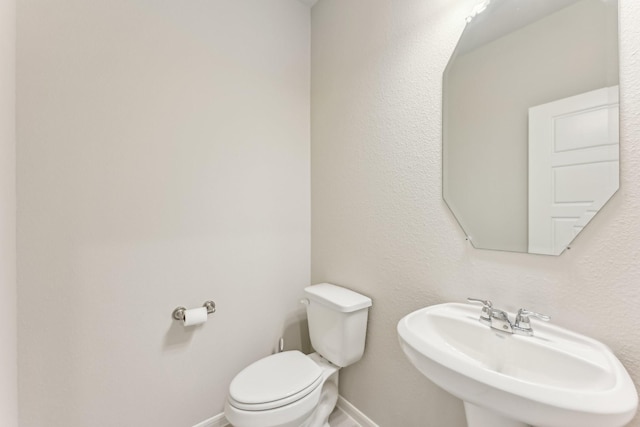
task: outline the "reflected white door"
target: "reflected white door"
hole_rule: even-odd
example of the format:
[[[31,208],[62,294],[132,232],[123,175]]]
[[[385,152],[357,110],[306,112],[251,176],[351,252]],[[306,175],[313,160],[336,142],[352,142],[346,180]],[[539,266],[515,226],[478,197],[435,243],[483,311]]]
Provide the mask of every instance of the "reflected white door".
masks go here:
[[[619,187],[619,141],[618,86],[593,91],[534,107],[529,109],[529,253],[560,254]]]

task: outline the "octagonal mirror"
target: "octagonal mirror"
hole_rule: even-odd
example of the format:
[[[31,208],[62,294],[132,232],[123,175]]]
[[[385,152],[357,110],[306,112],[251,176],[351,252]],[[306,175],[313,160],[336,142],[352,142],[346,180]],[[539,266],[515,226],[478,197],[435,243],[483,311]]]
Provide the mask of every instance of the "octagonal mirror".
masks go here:
[[[473,11],[444,73],[443,84],[443,197],[475,248],[555,255],[561,254],[617,190],[619,185],[618,46],[618,0],[484,0]]]

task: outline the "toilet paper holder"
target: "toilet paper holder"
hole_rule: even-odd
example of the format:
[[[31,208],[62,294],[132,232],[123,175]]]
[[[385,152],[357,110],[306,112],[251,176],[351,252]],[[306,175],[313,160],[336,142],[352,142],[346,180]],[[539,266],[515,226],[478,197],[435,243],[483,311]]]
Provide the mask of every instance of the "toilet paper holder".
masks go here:
[[[175,320],[182,321],[184,320],[184,314],[187,309],[184,306],[180,306],[173,310],[172,316]],[[216,306],[214,301],[209,300],[204,303],[203,306],[207,309],[207,313],[208,315],[213,314],[216,310]]]

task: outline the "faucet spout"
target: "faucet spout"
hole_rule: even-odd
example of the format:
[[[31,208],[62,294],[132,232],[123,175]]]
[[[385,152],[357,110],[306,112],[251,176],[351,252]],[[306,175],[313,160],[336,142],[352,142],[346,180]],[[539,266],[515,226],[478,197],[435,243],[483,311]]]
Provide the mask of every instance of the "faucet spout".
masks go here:
[[[504,332],[513,333],[513,326],[508,317],[508,315],[505,311],[498,309],[492,308],[490,311],[490,324],[491,328],[499,330]]]

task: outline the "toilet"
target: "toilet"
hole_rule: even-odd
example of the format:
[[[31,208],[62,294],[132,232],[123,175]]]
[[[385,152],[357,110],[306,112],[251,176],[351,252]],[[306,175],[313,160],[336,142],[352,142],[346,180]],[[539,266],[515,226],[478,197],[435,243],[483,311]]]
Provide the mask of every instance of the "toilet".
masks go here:
[[[311,343],[316,352],[306,355],[298,351],[287,351],[274,354],[254,362],[235,376],[230,385],[224,411],[226,419],[235,427],[329,427],[328,419],[335,406],[338,396],[338,373],[340,368],[348,366],[360,360],[364,352],[368,310],[372,303],[370,298],[345,288],[323,282],[304,289]]]

